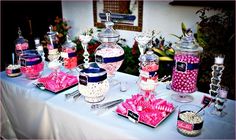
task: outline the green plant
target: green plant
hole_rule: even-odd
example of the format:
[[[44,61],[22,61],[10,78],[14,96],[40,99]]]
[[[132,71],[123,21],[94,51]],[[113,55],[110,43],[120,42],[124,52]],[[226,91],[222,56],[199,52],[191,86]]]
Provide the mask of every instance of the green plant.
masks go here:
[[[230,87],[230,98],[233,98],[233,94],[235,91],[235,78],[234,80],[235,74],[235,68],[234,70],[235,64],[234,58],[235,46],[234,41],[235,35],[234,30],[235,32],[235,21],[234,10],[229,8],[230,9],[216,8],[218,9],[212,8],[204,8],[197,11],[196,14],[200,14],[199,16],[201,21],[197,23],[197,33],[195,33],[195,37],[197,41],[204,49],[200,66],[198,86],[200,91],[208,92],[209,88],[210,80],[212,71],[210,66],[213,65],[214,61],[215,54],[225,54],[225,59],[224,66],[225,64],[225,69],[223,73],[221,84]],[[219,13],[211,16],[207,16],[206,13],[211,10],[215,10],[219,11]]]

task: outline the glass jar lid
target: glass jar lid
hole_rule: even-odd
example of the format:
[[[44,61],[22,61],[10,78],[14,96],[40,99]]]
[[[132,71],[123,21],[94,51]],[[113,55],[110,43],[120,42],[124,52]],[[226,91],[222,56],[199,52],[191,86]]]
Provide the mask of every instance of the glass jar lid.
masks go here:
[[[29,43],[28,42],[28,40],[24,39],[23,35],[22,37],[22,33],[19,26],[18,29],[18,37],[15,42],[17,44]]]
[[[159,58],[155,53],[154,55],[153,51],[149,50],[146,52],[146,54],[140,56],[139,59],[140,62],[151,62],[156,61],[154,62],[159,62]]]
[[[102,30],[102,32],[98,33],[98,38],[103,42],[117,42],[119,40],[119,36],[120,36],[118,32],[117,31],[113,29],[114,24],[115,23],[111,22],[111,13],[106,13],[106,16],[105,29]]]
[[[65,42],[62,46],[62,47],[69,48],[76,48],[76,44],[73,42],[72,41],[69,37],[68,35],[66,36],[67,38]]]
[[[172,47],[177,51],[195,52],[202,52],[203,50],[203,48],[199,46],[195,40],[191,29],[189,29],[185,32],[187,33],[181,38],[183,39],[179,40],[181,41]]]

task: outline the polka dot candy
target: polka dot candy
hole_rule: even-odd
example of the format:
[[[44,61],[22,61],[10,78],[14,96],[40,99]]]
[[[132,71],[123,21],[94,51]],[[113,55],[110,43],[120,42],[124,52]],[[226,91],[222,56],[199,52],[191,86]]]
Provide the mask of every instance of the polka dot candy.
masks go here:
[[[173,69],[172,78],[172,83],[171,87],[174,91],[184,93],[192,93],[196,91],[197,90],[196,86],[197,82],[198,70],[197,68],[193,69],[190,69],[186,68],[185,71],[179,71],[176,67]],[[180,55],[180,54],[175,56],[175,61],[178,62],[182,62],[187,63],[187,68],[189,64],[190,65],[199,64],[200,59],[199,58],[199,57],[191,55]]]

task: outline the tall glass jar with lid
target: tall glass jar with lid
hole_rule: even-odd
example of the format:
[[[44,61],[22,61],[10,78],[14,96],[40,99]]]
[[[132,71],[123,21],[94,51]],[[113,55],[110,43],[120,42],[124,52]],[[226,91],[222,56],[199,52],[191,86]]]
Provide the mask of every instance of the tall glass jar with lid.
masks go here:
[[[70,70],[71,73],[73,73],[76,71],[72,71],[77,67],[77,59],[76,48],[76,44],[74,43],[70,40],[68,35],[67,34],[67,39],[63,45],[62,44],[62,48],[61,57],[63,58],[64,66],[66,69]]]
[[[138,83],[138,85],[143,94],[147,94],[154,93],[155,90],[158,82],[158,77],[159,61],[159,57],[153,53],[154,52],[150,50],[146,52],[146,54],[141,55],[139,58],[140,64],[140,68],[139,72],[140,72]]]
[[[195,42],[191,29],[188,29],[186,35],[182,38],[180,42],[174,46],[175,52],[174,60],[175,64],[173,68],[172,77],[171,89],[178,93],[172,95],[172,99],[173,99],[180,102],[190,102],[194,99],[193,98],[190,94],[196,91],[197,89],[197,85],[198,69],[200,61],[200,55],[203,50],[203,48],[201,47]]]
[[[106,13],[107,19],[106,23],[105,21],[105,26],[106,28],[101,31],[103,32],[98,33],[98,37],[102,43],[96,50],[95,55],[95,61],[98,65],[100,67],[106,70],[107,72],[109,81],[111,86],[113,86],[119,83],[118,81],[111,78],[115,76],[115,72],[119,69],[124,59],[124,52],[123,48],[118,45],[117,42],[118,41],[120,36],[118,32],[113,29],[114,22],[113,24],[110,19],[110,13]]]

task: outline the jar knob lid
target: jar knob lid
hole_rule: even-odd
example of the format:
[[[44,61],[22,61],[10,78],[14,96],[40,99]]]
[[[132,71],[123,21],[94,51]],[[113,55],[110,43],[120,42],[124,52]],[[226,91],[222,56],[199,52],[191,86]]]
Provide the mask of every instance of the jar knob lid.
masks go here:
[[[111,13],[112,12],[108,11],[106,13],[106,21],[111,21]]]
[[[18,35],[21,36],[22,36],[22,33],[20,27],[18,27]]]

